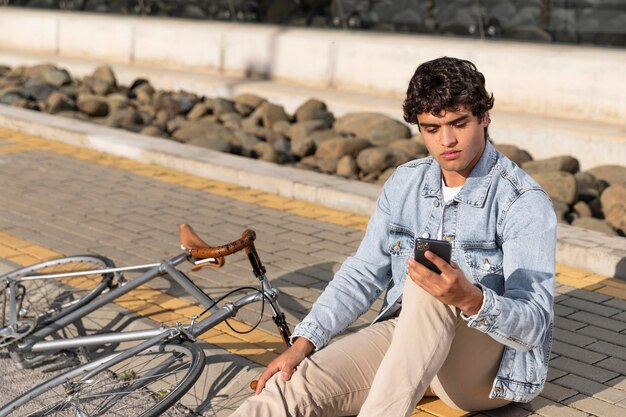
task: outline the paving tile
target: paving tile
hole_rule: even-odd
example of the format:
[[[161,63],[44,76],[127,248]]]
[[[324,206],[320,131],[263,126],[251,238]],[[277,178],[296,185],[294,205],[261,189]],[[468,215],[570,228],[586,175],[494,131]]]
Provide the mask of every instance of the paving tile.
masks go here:
[[[594,364],[594,366],[599,367],[617,372],[623,375],[626,375],[626,360],[610,357]]]
[[[606,317],[610,317],[618,315],[620,312],[620,310],[615,308],[599,304],[598,302],[592,302],[573,297],[572,297],[564,301],[560,302],[560,304],[573,308],[573,309],[585,311],[598,315]],[[620,320],[617,316],[614,319]]]
[[[619,402],[626,398],[626,392],[621,390],[598,383],[585,378],[570,374],[551,382],[557,385],[572,389],[589,396],[592,396],[611,403]]]
[[[573,332],[555,327],[553,336],[555,340],[556,340],[579,347],[583,347],[592,343],[598,339],[582,335],[578,332]]]
[[[567,344],[555,340],[552,347],[552,351],[557,354],[570,358],[575,359],[588,364],[592,364],[606,358],[606,355],[591,351],[586,349],[580,348]]]
[[[566,330],[575,331],[579,329],[587,326],[588,324],[580,321],[572,320],[571,319],[557,316],[554,322],[555,327],[560,328]],[[572,316],[567,316],[570,317]]]
[[[621,346],[626,346],[626,335],[615,331],[605,329],[594,326],[587,326],[577,330],[579,333],[614,344]]]
[[[568,401],[568,405],[577,409],[590,413],[599,417],[624,417],[624,408],[593,398],[582,395],[580,395],[569,400]]]
[[[550,361],[550,366],[563,370],[582,377],[590,379],[597,382],[604,383],[620,375],[618,373],[593,365],[591,365],[565,357],[560,357]]]
[[[542,396],[535,398],[532,402],[525,404],[520,404],[519,406],[533,412],[537,415],[548,417],[585,417],[589,414],[572,408],[571,409],[548,398],[544,398],[543,393]],[[575,391],[567,390],[570,392],[576,393]]]
[[[582,311],[579,311],[567,317],[570,319],[579,321],[596,326],[603,328],[620,332],[626,329],[626,322],[619,321]]]
[[[610,356],[617,357],[623,360],[626,360],[626,346],[622,345],[620,346],[609,343],[602,341],[598,341],[587,346],[586,349],[587,349],[602,353]]]

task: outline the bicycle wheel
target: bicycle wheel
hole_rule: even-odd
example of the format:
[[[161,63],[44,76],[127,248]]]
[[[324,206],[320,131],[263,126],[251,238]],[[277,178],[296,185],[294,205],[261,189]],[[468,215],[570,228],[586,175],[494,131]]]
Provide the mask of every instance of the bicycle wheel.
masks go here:
[[[17,286],[17,317],[18,323],[17,332],[8,331],[10,308],[8,280],[28,276],[83,271],[113,267],[114,263],[107,258],[95,255],[78,255],[46,261],[10,272],[0,277],[0,347],[8,345],[46,324],[55,321],[59,316],[64,315],[80,307],[90,301],[103,291],[110,284],[113,274],[94,274],[55,279],[20,281]],[[59,337],[65,337],[60,330]]]
[[[169,416],[187,414],[179,408],[174,410],[173,414],[169,414],[166,410],[190,389],[202,372],[205,358],[202,350],[193,343],[176,341],[159,343],[125,359],[121,359],[116,355],[87,364],[64,373],[38,386],[0,409],[0,417],[89,416],[128,416],[151,417],[159,415]],[[86,373],[106,362],[106,368],[85,380]]]

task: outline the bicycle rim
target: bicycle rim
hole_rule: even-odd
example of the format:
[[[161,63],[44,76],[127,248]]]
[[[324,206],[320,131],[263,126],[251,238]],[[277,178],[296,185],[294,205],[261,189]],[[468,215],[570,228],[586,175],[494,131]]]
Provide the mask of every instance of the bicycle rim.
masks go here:
[[[105,289],[111,278],[102,274],[91,274],[80,276],[56,279],[24,281],[19,282],[17,289],[18,295],[17,309],[18,327],[22,332],[29,333],[44,325],[53,321],[85,304],[94,298]],[[79,255],[47,261],[13,271],[5,275],[0,279],[14,279],[25,276],[30,276],[87,270],[100,269],[114,266],[113,262],[103,257],[92,255]],[[5,284],[0,289],[0,328],[6,327],[9,323],[9,310],[8,289]],[[78,330],[68,329],[61,329],[54,337],[66,338],[78,335]],[[11,343],[11,337],[0,340],[0,345],[7,345]]]
[[[146,349],[128,358],[121,360],[115,358],[107,361],[108,367],[87,380],[83,380],[86,372],[97,367],[102,361],[82,366],[80,373],[75,370],[44,383],[20,397],[0,410],[0,417],[36,417],[53,416],[64,417],[127,416],[131,417],[178,416],[187,413],[178,407],[170,413],[166,410],[190,389],[202,372],[204,357],[203,351],[191,342],[163,343]]]

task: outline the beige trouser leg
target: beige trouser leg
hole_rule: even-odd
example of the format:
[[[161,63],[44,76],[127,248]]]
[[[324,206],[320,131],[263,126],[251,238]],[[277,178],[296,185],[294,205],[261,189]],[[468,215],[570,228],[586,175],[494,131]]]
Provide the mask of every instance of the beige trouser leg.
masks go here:
[[[414,283],[407,277],[403,294],[403,303],[390,346],[377,372],[368,396],[358,417],[401,416],[410,416],[432,382],[431,390],[448,405],[459,409],[475,411],[499,407],[509,403],[504,400],[490,400],[488,396],[502,356],[503,346],[484,334],[468,327],[455,308],[441,303]]]
[[[257,417],[310,416],[321,417],[357,415],[361,409],[359,416],[409,416],[430,384],[432,392],[450,406],[466,410],[478,410],[496,408],[508,403],[502,400],[489,400],[488,395],[499,365],[503,347],[488,336],[467,326],[454,309],[439,302],[408,279],[404,290],[402,311],[399,317],[382,322],[341,338],[303,361],[294,373],[290,381],[285,382],[276,375],[269,380],[261,395],[253,396],[242,404],[232,417]]]

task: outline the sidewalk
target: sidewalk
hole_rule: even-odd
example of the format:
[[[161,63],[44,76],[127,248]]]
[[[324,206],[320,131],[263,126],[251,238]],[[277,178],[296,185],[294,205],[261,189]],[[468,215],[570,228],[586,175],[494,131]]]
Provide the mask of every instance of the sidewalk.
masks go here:
[[[259,251],[274,284],[281,292],[281,303],[292,327],[304,316],[344,259],[355,251],[367,221],[367,217],[175,171],[57,142],[0,129],[0,179],[2,183],[0,222],[0,257],[6,265],[23,265],[60,254],[95,252],[111,257],[120,265],[151,262],[178,253],[177,224],[188,222],[211,244],[224,243],[239,236],[245,227],[257,230]],[[620,417],[626,413],[626,282],[574,268],[558,265],[555,336],[548,384],[541,397],[529,404],[513,405],[481,415],[497,416],[585,416]],[[226,326],[208,334],[205,340],[217,355],[224,349],[242,356],[241,371],[255,374],[282,349],[271,322],[266,317],[257,332],[245,338],[232,333]],[[173,321],[193,313],[194,309],[167,280],[155,280],[146,288],[121,301],[120,306],[156,321]],[[229,258],[223,270],[206,269],[192,276],[197,283],[212,294],[219,295],[239,286],[255,284],[244,256]],[[421,402],[417,416],[456,416],[464,414],[448,409],[439,400]],[[380,299],[372,309],[351,326],[352,330],[368,325],[380,305]],[[244,323],[253,324],[258,317],[259,310],[248,308],[237,317]],[[229,405],[232,409],[246,394],[240,383],[234,390],[238,394]]]

